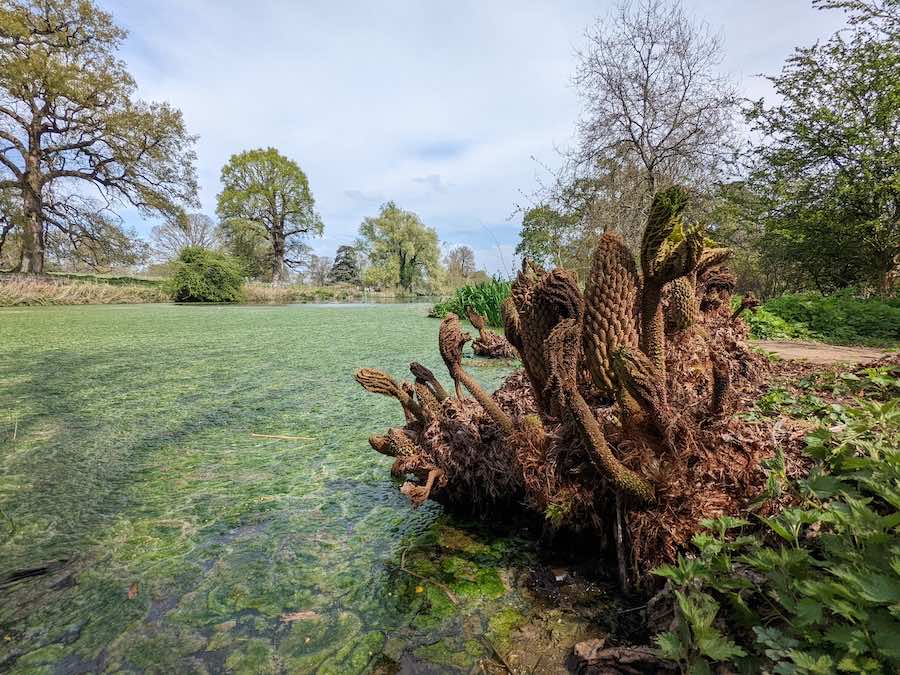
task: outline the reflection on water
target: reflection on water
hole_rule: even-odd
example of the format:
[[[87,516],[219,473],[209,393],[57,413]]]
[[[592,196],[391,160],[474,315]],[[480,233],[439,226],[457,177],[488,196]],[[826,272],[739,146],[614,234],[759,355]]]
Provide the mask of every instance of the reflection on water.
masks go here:
[[[417,360],[441,372],[436,346],[437,322],[425,318],[427,304],[358,305],[292,306],[267,308],[162,306],[39,308],[0,313],[0,570],[0,669],[26,672],[145,671],[168,672],[389,672],[400,664],[426,662],[465,672],[507,640],[530,602],[510,570],[529,555],[521,543],[463,532],[429,504],[413,512],[388,476],[389,460],[369,451],[367,435],[403,420],[395,401],[366,394],[351,378],[358,365],[380,366],[401,378],[409,361]],[[474,373],[493,387],[508,371],[494,366]],[[252,434],[285,435],[289,440],[253,438]]]

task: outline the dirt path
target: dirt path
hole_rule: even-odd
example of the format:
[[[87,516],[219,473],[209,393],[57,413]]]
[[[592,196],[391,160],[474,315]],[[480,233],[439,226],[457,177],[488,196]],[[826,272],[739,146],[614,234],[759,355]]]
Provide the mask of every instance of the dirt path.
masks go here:
[[[811,363],[821,364],[844,363],[860,364],[875,360],[891,353],[884,350],[873,348],[839,346],[809,342],[753,340],[754,345],[769,352],[773,352],[784,359],[805,360]]]

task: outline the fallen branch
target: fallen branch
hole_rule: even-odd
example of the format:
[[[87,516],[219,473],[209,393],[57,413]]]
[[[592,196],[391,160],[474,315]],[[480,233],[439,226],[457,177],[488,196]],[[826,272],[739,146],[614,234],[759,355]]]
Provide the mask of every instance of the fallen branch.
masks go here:
[[[406,549],[403,549],[401,553],[400,570],[405,573],[426,583],[430,583],[441,589],[455,606],[459,604],[458,597],[453,593],[451,589],[444,584],[440,582],[421,575],[410,570],[405,567],[405,561]]]
[[[272,439],[281,440],[315,440],[314,438],[301,436],[273,435],[251,433],[251,437],[256,438]]]

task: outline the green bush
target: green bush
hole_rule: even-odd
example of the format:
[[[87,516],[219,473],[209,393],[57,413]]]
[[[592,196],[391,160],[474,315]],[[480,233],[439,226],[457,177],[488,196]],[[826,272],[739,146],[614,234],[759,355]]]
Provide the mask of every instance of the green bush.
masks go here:
[[[862,375],[846,374],[825,385],[866,395],[866,400],[849,407],[826,403],[811,396],[783,401],[792,413],[817,419],[824,425],[807,438],[807,451],[815,462],[806,479],[788,480],[782,454],[768,462],[769,481],[765,498],[777,498],[792,506],[771,517],[756,516],[756,528],[747,520],[725,517],[703,523],[708,529],[692,538],[697,551],[655,571],[667,579],[676,596],[677,627],[656,637],[663,656],[679,662],[687,672],[714,673],[714,663],[731,663],[731,672],[794,674],[850,672],[857,673],[900,672],[900,540],[897,535],[900,513],[900,368],[871,368]]]
[[[753,337],[761,339],[811,339],[837,344],[860,344],[878,346],[892,346],[900,343],[900,304],[893,302],[885,302],[877,298],[863,299],[856,297],[849,291],[826,296],[815,293],[789,294],[767,301],[755,314],[747,316]]]
[[[495,279],[465,286],[456,289],[455,294],[449,299],[434,305],[429,316],[441,318],[452,312],[463,318],[466,316],[465,310],[469,306],[486,318],[489,325],[496,327],[502,327],[501,304],[510,296],[511,282]]]
[[[244,280],[241,265],[235,258],[200,247],[193,246],[184,248],[175,262],[175,274],[165,285],[174,302],[235,302],[241,299]]]

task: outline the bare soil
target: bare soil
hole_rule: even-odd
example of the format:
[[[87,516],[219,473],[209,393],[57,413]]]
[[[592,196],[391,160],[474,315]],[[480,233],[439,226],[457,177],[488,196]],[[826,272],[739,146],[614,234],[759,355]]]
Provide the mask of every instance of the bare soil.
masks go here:
[[[862,364],[882,358],[892,353],[886,350],[874,348],[838,346],[811,342],[787,341],[771,341],[759,340],[753,341],[753,345],[766,351],[774,353],[783,359],[798,360],[803,360],[810,363],[827,365],[839,363]]]

